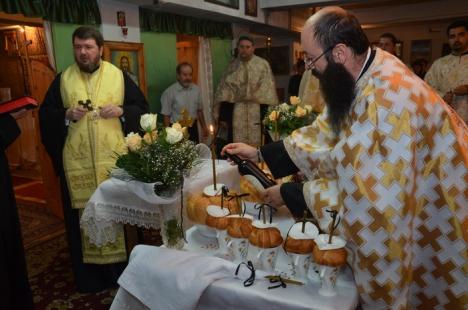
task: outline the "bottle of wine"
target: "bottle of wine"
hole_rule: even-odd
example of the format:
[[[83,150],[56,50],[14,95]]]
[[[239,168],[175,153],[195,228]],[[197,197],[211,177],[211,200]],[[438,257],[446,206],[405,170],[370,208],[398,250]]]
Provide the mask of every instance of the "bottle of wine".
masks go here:
[[[236,155],[230,154],[226,152],[226,156],[230,159],[237,164],[240,175],[250,175],[256,178],[261,184],[264,188],[268,188],[272,186],[276,185],[276,182],[268,177],[256,164],[251,161],[246,159],[242,159]]]

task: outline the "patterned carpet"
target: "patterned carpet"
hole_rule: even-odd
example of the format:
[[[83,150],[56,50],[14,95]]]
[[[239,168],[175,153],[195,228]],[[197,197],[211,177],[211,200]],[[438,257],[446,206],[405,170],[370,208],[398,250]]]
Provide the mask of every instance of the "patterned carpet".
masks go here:
[[[71,265],[70,256],[66,239],[63,221],[46,212],[42,206],[20,205],[18,208],[22,227],[30,285],[33,293],[35,308],[39,310],[87,309],[92,310],[109,309],[117,289],[109,289],[95,294],[78,294],[74,281]],[[162,241],[158,231],[150,230],[143,230],[145,244],[161,245]]]
[[[81,294],[77,292],[73,277],[67,242],[64,233],[60,236],[31,248],[26,251],[26,257],[28,268],[31,289],[33,293],[35,308],[38,310],[87,309],[93,310],[102,309],[109,309],[116,291],[115,289],[105,290],[99,293],[91,294]]]
[[[68,245],[66,239],[64,222],[50,213],[46,206],[44,198],[44,189],[41,181],[28,176],[14,175],[13,180],[25,250],[30,284],[34,299],[35,309],[40,310],[85,309],[90,310],[109,309],[117,289],[109,289],[98,293],[88,294],[78,293],[74,282]],[[158,231],[143,230],[144,239],[146,244],[160,245],[162,241]]]
[[[44,206],[18,204],[18,209],[23,238],[23,243],[26,250],[30,248],[64,234],[65,230],[64,224],[62,220],[50,214]]]
[[[27,177],[23,177],[14,175],[12,178],[13,183],[15,192],[16,202],[22,204],[41,205],[45,206],[46,204],[44,186],[42,181],[33,178]]]

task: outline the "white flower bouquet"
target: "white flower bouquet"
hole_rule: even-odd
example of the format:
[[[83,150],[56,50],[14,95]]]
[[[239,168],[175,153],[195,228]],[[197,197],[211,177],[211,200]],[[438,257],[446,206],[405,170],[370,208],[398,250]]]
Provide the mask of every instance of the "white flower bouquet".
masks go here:
[[[290,104],[284,103],[274,106],[269,107],[269,108],[263,122],[267,130],[279,136],[286,136],[296,129],[312,124],[316,117],[316,113],[312,112],[312,107],[302,103],[300,98],[295,96],[290,96]]]
[[[125,170],[133,179],[148,183],[153,183],[158,182],[162,184],[155,186],[155,193],[159,195],[171,195],[182,185],[184,172],[189,171],[195,164],[198,158],[195,147],[195,143],[187,139],[187,128],[175,123],[170,127],[157,129],[157,114],[145,114],[141,116],[140,125],[145,133],[143,137],[136,133],[129,133],[125,139],[128,150],[128,153],[119,155],[116,162],[117,167]]]

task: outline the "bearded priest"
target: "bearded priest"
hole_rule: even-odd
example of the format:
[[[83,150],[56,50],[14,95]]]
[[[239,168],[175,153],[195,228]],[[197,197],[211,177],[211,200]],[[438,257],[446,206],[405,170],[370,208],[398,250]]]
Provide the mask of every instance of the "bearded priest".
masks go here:
[[[78,27],[72,36],[75,63],[57,76],[50,86],[39,112],[42,141],[54,164],[56,172],[60,177],[65,221],[75,281],[80,292],[95,292],[117,284],[116,280],[123,270],[127,257],[123,230],[115,242],[99,248],[91,244],[80,232],[79,219],[82,211],[90,197],[101,182],[108,178],[108,171],[115,166],[115,154],[125,152],[124,135],[130,132],[139,132],[139,116],[148,112],[148,104],[143,94],[133,81],[117,67],[101,59],[104,41],[101,32],[90,27]]]
[[[297,130],[284,140],[257,149],[242,143],[227,145],[222,151],[257,161],[262,156],[276,178],[300,171],[309,179],[304,183],[284,183],[265,190],[264,200],[275,206],[286,205],[294,215],[301,217],[303,210],[309,210],[326,233],[331,219],[325,211],[331,209],[338,211],[341,218],[340,235],[347,240],[348,262],[352,269],[363,309],[461,309],[467,305],[466,277],[468,204],[466,198],[468,179],[468,130],[464,122],[452,111],[438,94],[414,74],[396,57],[380,49],[371,50],[369,42],[357,20],[353,15],[338,7],[327,7],[310,17],[304,27],[301,37],[302,45],[307,56],[306,65],[319,80],[326,104],[325,110],[312,125]]]

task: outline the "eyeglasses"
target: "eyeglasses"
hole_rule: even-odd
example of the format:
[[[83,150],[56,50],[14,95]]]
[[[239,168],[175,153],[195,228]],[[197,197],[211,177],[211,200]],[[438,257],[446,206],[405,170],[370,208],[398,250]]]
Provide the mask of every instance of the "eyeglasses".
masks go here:
[[[313,59],[311,59],[306,56],[304,60],[305,65],[307,70],[314,69],[315,67],[315,63],[324,55],[332,50],[335,46],[332,46],[327,49],[321,54],[315,58]]]

